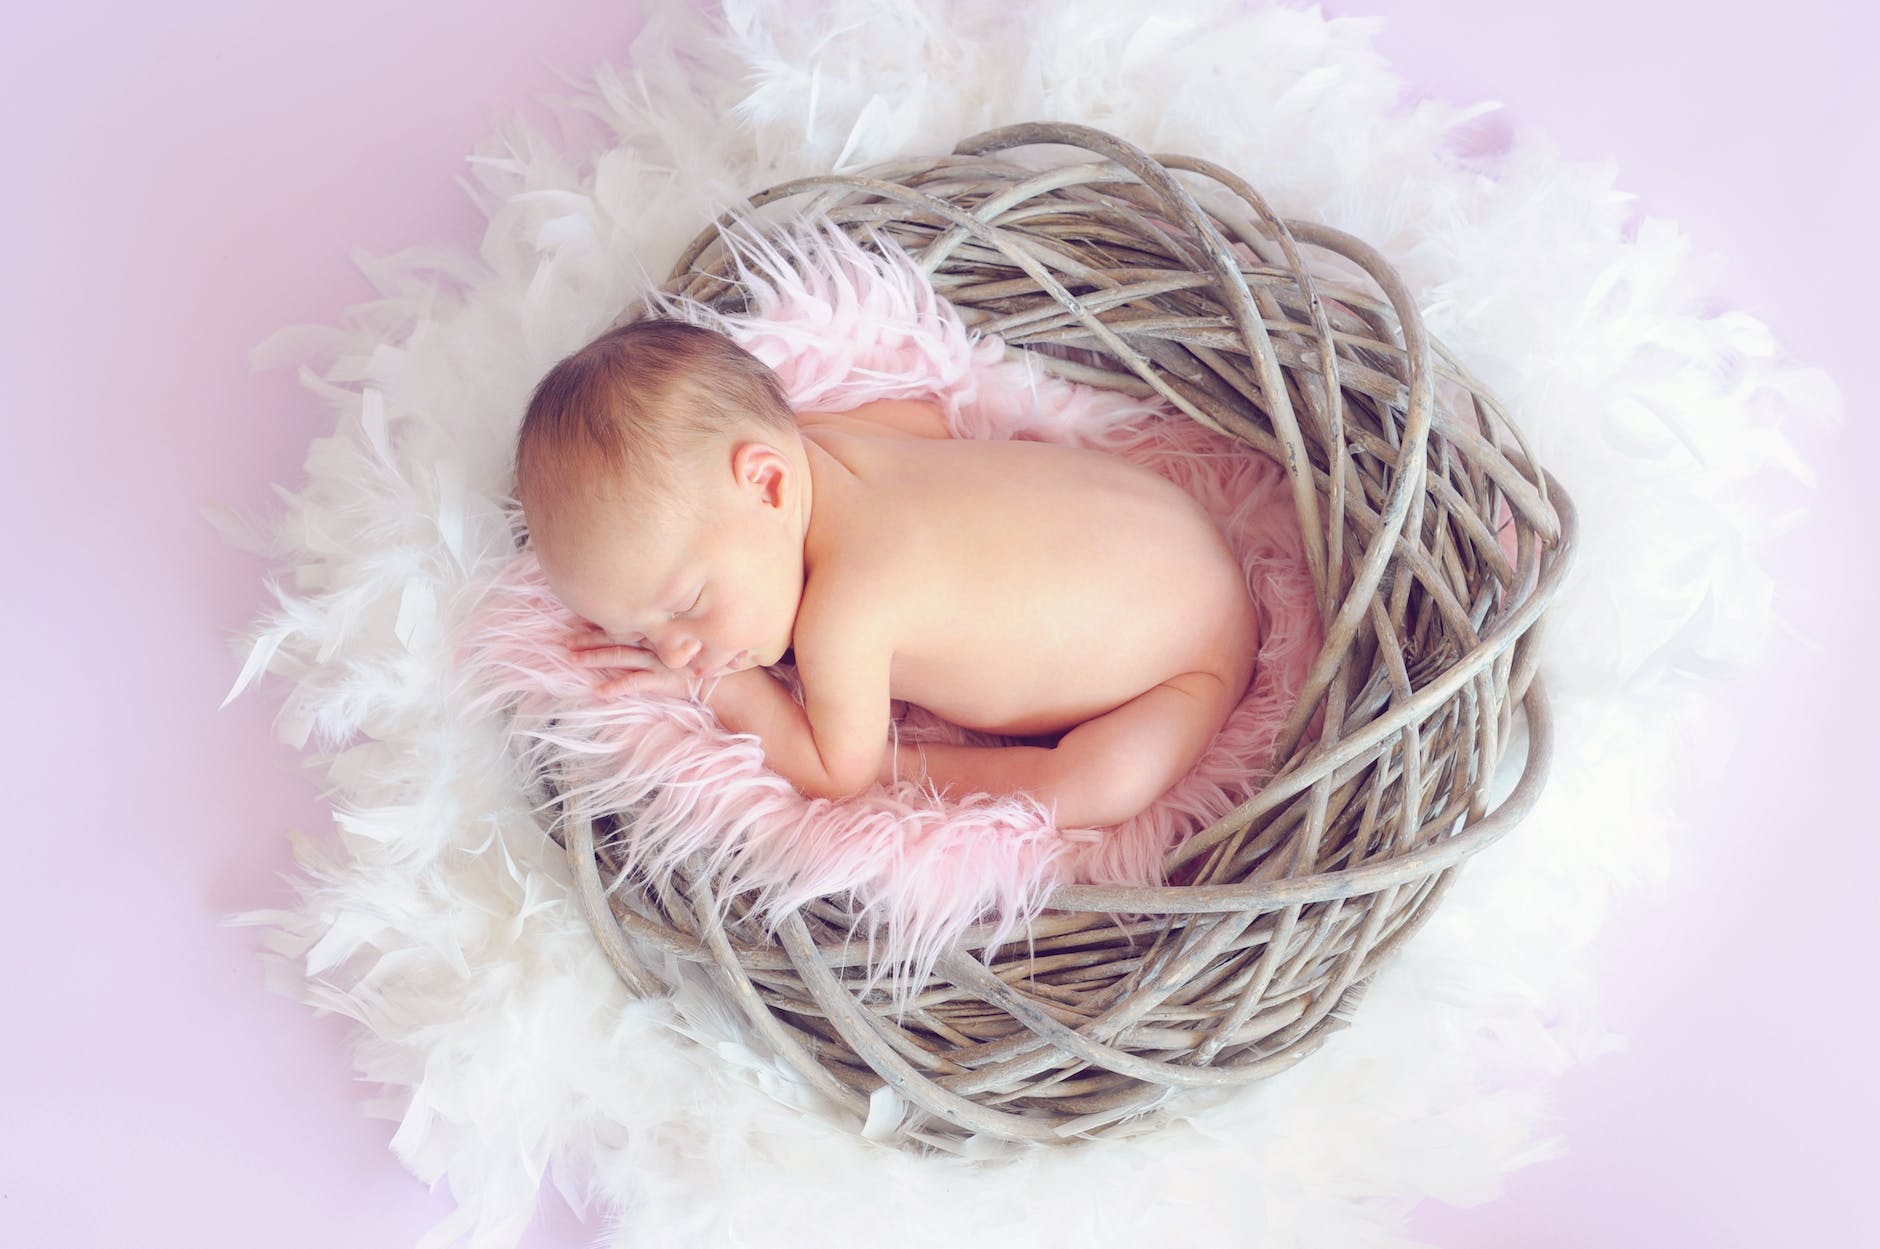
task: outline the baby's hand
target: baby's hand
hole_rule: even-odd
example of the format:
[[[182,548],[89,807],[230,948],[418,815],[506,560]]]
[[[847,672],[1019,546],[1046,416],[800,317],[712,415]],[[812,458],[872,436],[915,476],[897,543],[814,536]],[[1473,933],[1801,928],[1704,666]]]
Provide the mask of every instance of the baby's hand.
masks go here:
[[[623,695],[668,694],[687,696],[692,692],[694,681],[690,673],[665,667],[654,653],[641,647],[616,643],[603,631],[594,625],[582,625],[564,638],[573,663],[578,667],[623,670],[622,674],[602,681],[595,689],[603,699]]]

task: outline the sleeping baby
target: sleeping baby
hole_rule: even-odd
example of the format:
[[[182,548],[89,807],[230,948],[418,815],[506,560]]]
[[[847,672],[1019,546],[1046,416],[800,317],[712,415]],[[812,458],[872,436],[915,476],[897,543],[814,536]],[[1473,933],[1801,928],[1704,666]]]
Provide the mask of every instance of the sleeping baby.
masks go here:
[[[1146,809],[1190,769],[1250,685],[1259,632],[1256,613],[1235,555],[1207,512],[1177,485],[1107,452],[1034,442],[954,440],[937,405],[883,400],[837,414],[792,412],[774,373],[722,334],[674,321],[643,320],[610,331],[549,371],[529,404],[517,446],[518,492],[533,545],[551,589],[585,623],[568,642],[576,664],[619,672],[599,687],[604,696],[664,693],[699,696],[730,731],[757,735],[769,766],[811,797],[843,798],[878,782],[912,778],[943,794],[1031,794],[1066,828],[1114,825]],[[890,720],[895,700],[916,704],[959,726],[1025,740],[1016,746],[894,745]],[[767,668],[793,659],[804,692],[801,705]]]

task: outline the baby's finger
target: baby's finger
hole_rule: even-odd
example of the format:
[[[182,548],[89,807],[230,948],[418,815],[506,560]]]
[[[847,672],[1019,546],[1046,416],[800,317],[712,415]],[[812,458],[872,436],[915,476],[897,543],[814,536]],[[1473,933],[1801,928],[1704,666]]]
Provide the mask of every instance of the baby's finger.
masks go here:
[[[637,669],[648,669],[660,666],[656,657],[646,651],[633,647],[612,644],[591,647],[583,649],[570,648],[570,660],[578,667],[627,667]]]
[[[627,695],[659,693],[684,693],[671,680],[660,673],[648,671],[633,671],[602,682],[596,688],[597,695],[605,698]]]
[[[615,641],[606,634],[597,630],[589,632],[564,635],[562,642],[568,649],[581,650],[611,646],[624,645]]]

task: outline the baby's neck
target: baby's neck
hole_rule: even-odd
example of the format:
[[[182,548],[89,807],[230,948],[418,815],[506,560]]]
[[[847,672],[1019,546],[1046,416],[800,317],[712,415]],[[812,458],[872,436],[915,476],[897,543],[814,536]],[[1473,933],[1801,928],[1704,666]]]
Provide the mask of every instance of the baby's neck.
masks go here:
[[[804,567],[806,576],[820,557],[834,548],[850,530],[857,503],[856,496],[860,483],[849,467],[805,431],[802,441],[806,470],[802,478],[804,485],[800,500],[800,519],[804,540]]]

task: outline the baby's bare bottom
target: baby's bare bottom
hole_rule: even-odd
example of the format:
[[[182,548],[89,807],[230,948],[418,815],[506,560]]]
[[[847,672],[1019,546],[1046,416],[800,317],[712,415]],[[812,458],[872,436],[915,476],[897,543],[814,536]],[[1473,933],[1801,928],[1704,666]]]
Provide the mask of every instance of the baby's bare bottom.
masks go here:
[[[971,747],[946,744],[902,744],[884,763],[883,779],[908,779],[930,783],[942,794],[1027,792],[1046,805],[1056,804],[1056,821],[1060,827],[1100,827],[1120,823],[1145,810],[1187,773],[1222,726],[1242,692],[1212,672],[1189,672],[1157,686],[1134,699],[1065,733],[1056,746]]]

